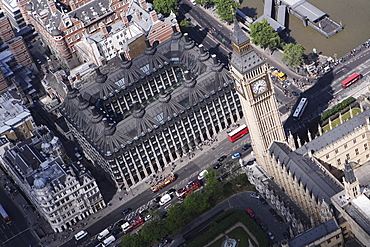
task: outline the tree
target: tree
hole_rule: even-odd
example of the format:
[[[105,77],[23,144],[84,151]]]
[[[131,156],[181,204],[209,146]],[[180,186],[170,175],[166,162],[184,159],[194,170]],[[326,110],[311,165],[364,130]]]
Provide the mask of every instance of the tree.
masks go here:
[[[176,14],[179,6],[178,2],[175,0],[154,0],[153,2],[155,10],[159,13],[166,17],[171,13],[171,11]]]
[[[121,246],[128,247],[145,246],[148,244],[144,242],[141,237],[137,234],[129,235],[129,234],[122,238]]]
[[[215,170],[208,169],[208,173],[205,177],[206,179],[206,183],[204,187],[206,194],[213,199],[217,198],[222,195],[223,191],[223,184],[217,179],[218,175],[218,172],[214,171]]]
[[[191,22],[187,19],[183,19],[180,23],[180,25],[179,23],[180,27],[182,27],[186,28],[191,26]]]
[[[164,221],[164,225],[167,230],[172,233],[177,231],[180,229],[187,223],[188,219],[188,218],[186,214],[184,214],[184,210],[181,204],[178,203],[174,205],[168,210],[166,220]]]
[[[164,237],[169,234],[167,228],[163,227],[163,223],[159,220],[157,219],[153,219],[150,221],[145,223],[144,227],[143,225],[142,231],[139,232],[140,239],[144,242],[153,242],[163,238]],[[146,245],[142,245],[140,246],[144,246]]]
[[[222,21],[228,22],[228,23],[232,22],[235,15],[236,9],[238,8],[239,4],[233,0],[216,0],[215,2],[216,12]]]
[[[196,214],[204,211],[210,207],[209,200],[209,196],[206,195],[208,194],[197,192],[193,192],[186,197],[183,203],[183,207],[185,214],[190,215],[194,215]]]
[[[297,68],[301,66],[303,62],[304,58],[304,54],[305,48],[300,44],[295,44],[291,43],[284,46],[284,52],[282,58],[280,59],[288,65],[286,66]]]
[[[253,43],[260,46],[264,49],[268,48],[272,50],[274,50],[281,45],[281,40],[278,34],[271,26],[267,21],[268,20],[264,19],[263,18],[261,22],[256,22],[250,25],[250,36],[252,39],[252,43]]]

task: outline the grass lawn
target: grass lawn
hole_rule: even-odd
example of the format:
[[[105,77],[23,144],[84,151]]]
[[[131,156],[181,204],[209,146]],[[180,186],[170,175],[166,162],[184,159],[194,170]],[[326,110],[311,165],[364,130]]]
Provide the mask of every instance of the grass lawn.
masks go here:
[[[227,234],[228,237],[236,240],[240,240],[238,246],[249,246],[248,241],[249,237],[250,238],[247,232],[241,227],[237,227]],[[211,243],[210,247],[220,247],[222,244],[226,239],[226,237],[222,237],[212,244]],[[252,243],[255,247],[256,245],[252,239],[251,240]]]
[[[344,122],[350,119],[351,118],[350,113],[348,110],[346,113],[342,115],[342,121]],[[332,121],[332,127],[334,128],[340,125],[340,121],[339,117]],[[361,109],[357,108],[353,108],[352,110],[353,116],[355,116],[361,113]],[[328,124],[322,128],[323,132],[324,133],[330,130],[330,125]]]

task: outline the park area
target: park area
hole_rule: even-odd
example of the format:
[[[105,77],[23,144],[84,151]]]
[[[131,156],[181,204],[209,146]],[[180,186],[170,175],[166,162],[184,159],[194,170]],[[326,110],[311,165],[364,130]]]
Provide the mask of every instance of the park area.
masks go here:
[[[357,115],[361,113],[361,109],[359,108],[352,108],[350,109],[342,115],[340,115],[335,119],[330,122],[324,126],[322,127],[323,133],[324,133],[340,125],[346,121]]]

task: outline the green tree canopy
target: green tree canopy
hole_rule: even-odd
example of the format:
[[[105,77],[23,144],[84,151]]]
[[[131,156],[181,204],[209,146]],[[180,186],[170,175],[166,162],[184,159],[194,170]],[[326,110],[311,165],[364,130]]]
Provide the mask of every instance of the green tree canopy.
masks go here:
[[[121,246],[128,247],[146,246],[147,245],[138,234],[134,234],[132,235],[128,234],[123,238],[122,239]]]
[[[184,210],[181,204],[178,203],[169,208],[165,222],[164,220],[164,225],[167,230],[172,233],[177,231],[183,227],[187,222],[188,216],[187,218],[185,214],[184,216]]]
[[[284,46],[284,52],[282,58],[280,59],[288,65],[286,66],[297,68],[301,66],[303,62],[304,58],[303,57],[305,49],[301,44],[296,44],[290,43]]]
[[[212,198],[218,198],[223,192],[223,185],[217,178],[219,174],[217,171],[210,169],[206,169],[208,170],[208,174],[205,176],[206,180],[206,182],[204,188],[206,192],[207,195]]]
[[[260,46],[265,49],[266,48],[273,50],[280,46],[281,42],[281,40],[278,34],[271,26],[267,21],[267,20],[263,18],[261,22],[256,22],[250,25],[250,36],[252,39],[252,43],[253,43]]]
[[[216,12],[222,21],[228,22],[228,23],[232,22],[235,15],[236,9],[237,9],[239,5],[236,1],[232,0],[216,0],[215,2]]]
[[[164,16],[168,16],[171,12],[171,11],[176,14],[179,6],[178,2],[175,0],[154,0],[153,3],[156,11]]]

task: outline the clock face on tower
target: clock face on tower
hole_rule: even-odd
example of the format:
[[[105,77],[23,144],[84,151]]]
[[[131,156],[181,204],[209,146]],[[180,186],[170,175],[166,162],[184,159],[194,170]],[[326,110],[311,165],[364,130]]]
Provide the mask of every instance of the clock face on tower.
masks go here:
[[[267,87],[267,83],[264,79],[260,79],[258,80],[252,84],[252,92],[256,95],[257,95],[261,94],[266,91]]]

